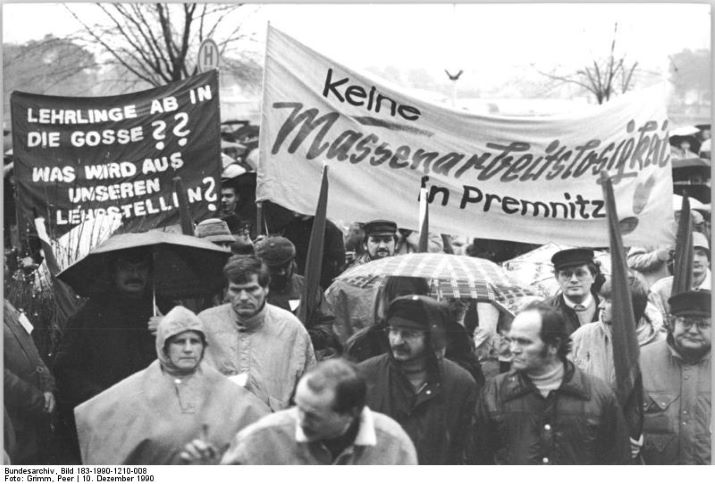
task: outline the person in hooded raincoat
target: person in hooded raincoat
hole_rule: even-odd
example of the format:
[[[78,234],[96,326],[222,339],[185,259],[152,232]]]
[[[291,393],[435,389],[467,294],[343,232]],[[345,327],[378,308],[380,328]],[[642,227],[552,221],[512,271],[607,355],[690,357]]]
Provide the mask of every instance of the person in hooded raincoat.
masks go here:
[[[192,311],[177,305],[159,323],[156,340],[157,359],[145,369],[132,375],[74,409],[83,464],[111,465],[181,464],[180,454],[185,444],[198,437],[213,444],[217,449],[225,449],[237,432],[269,413],[268,407],[252,394],[203,362],[206,340],[203,323]]]

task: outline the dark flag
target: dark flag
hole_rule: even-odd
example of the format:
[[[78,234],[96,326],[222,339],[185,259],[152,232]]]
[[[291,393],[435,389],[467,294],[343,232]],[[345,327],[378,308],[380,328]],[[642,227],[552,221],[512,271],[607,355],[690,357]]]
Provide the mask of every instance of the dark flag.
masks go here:
[[[423,253],[428,252],[429,228],[429,210],[427,196],[427,190],[422,188],[420,199],[420,234],[418,246],[418,252]]]
[[[606,172],[602,172],[601,181],[607,210],[611,259],[613,353],[616,381],[616,394],[629,427],[631,437],[637,439],[642,432],[643,418],[641,403],[643,392],[641,374],[639,363],[639,346],[629,284],[629,279],[624,249],[618,220],[612,183]]]
[[[687,196],[683,196],[676,240],[676,246],[674,259],[672,295],[678,294],[687,291],[691,289],[692,281],[693,250],[692,220],[689,199]]]
[[[322,268],[322,263],[324,248],[324,238],[326,223],[326,216],[328,192],[328,167],[324,166],[322,172],[321,186],[310,238],[306,260],[305,269],[305,282],[298,311],[298,316],[305,326],[308,327],[314,313],[317,309],[316,304]]]
[[[70,286],[56,277],[60,271],[60,267],[53,250],[47,233],[45,229],[45,220],[41,217],[35,218],[35,225],[41,245],[45,262],[49,272],[52,288],[52,294],[54,299],[56,310],[54,313],[54,322],[58,327],[63,328],[70,316],[76,312],[78,305],[78,300],[77,296]]]
[[[180,218],[180,223],[183,235],[194,235],[194,226],[191,214],[191,210],[189,205],[187,193],[180,175],[173,178],[174,190],[177,195],[178,207]]]

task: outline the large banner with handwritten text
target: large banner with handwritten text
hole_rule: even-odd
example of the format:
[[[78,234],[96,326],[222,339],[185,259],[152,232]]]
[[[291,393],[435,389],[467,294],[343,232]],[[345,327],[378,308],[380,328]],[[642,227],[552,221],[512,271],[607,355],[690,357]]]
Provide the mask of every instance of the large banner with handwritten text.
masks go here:
[[[418,199],[421,186],[428,189],[431,232],[537,243],[553,242],[581,246],[609,246],[606,215],[599,175],[605,169],[613,178],[625,244],[649,246],[671,244],[674,238],[671,166],[664,90],[656,88],[621,96],[602,106],[596,106],[568,116],[519,118],[475,115],[424,102],[339,64],[306,47],[281,32],[269,27],[261,129],[257,195],[304,214],[314,214],[319,190],[321,167],[328,163],[330,182],[328,217],[348,222],[390,218],[403,228],[418,229]]]
[[[220,131],[218,78],[215,70],[167,86],[130,94],[107,97],[60,97],[14,92],[11,97],[15,173],[21,217],[27,221],[43,215],[51,236],[58,237],[84,221],[108,213],[122,216],[122,231],[139,231],[179,223],[178,198],[174,190],[174,177],[180,177],[186,189],[192,217],[199,220],[217,209],[218,187],[220,172]]]

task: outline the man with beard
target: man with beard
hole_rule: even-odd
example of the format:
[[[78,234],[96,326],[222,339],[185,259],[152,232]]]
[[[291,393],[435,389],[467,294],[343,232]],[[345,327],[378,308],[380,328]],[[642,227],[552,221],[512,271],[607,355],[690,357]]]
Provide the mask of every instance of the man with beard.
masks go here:
[[[364,229],[365,234],[364,245],[365,252],[357,258],[348,268],[375,260],[380,259],[394,255],[397,241],[397,226],[395,222],[384,220],[374,220],[365,224]]]
[[[65,424],[69,427],[67,436],[74,444],[75,452],[79,455],[74,428],[74,407],[86,401],[132,374],[145,368],[156,358],[154,346],[155,339],[152,333],[158,324],[159,318],[153,317],[154,311],[152,296],[152,260],[150,252],[142,248],[114,252],[108,261],[108,270],[111,280],[111,289],[101,296],[91,298],[69,319],[57,351],[54,366],[58,392],[58,408]],[[166,312],[169,307],[159,307]]]
[[[396,420],[403,427],[414,443],[420,465],[467,464],[472,454],[468,449],[471,438],[472,418],[478,390],[477,385],[471,375],[457,364],[444,358],[446,342],[445,326],[450,313],[447,305],[426,296],[409,295],[396,298],[390,303],[387,313],[387,326],[390,348],[388,353],[368,359],[359,365],[368,382],[367,403],[370,408],[387,415]]]
[[[541,464],[583,465],[590,464],[626,464],[630,462],[629,438],[625,420],[613,390],[601,379],[587,375],[567,359],[570,344],[566,324],[560,313],[544,303],[533,303],[515,317],[508,335],[513,360],[511,370],[488,381],[477,404],[477,422],[476,429],[478,464],[536,465]]]
[[[711,464],[711,387],[712,383],[711,362],[711,291],[690,291],[672,296],[669,300],[671,315],[668,327],[669,333],[667,339],[642,348],[640,358],[644,395],[644,422],[643,426],[644,442],[641,454],[646,464]]]
[[[341,280],[335,280],[325,292],[325,298],[334,317],[333,330],[339,341],[343,346],[354,333],[375,323],[374,312],[374,305],[377,294],[378,286],[360,287],[353,285]],[[397,236],[397,223],[385,220],[375,220],[365,224],[364,228],[365,234],[364,244],[365,252],[354,260],[348,269],[365,263],[394,255]]]
[[[262,260],[268,268],[270,275],[269,291],[267,299],[268,303],[296,314],[304,288],[305,281],[304,277],[296,273],[296,264],[295,260],[296,250],[294,245],[289,239],[279,236],[268,236],[256,244],[256,256]],[[337,351],[339,346],[332,333],[332,323],[333,319],[323,295],[322,288],[317,293],[316,305],[318,310],[314,312],[312,320],[307,322],[306,327],[311,337],[315,351],[319,356]]]
[[[198,317],[204,322],[208,346],[206,352],[207,361],[223,373],[252,392],[275,411],[287,408],[292,393],[300,377],[316,364],[313,346],[307,331],[298,319],[290,312],[268,303],[270,273],[265,264],[255,256],[232,256],[224,267],[224,272],[228,285],[226,295],[227,303],[201,312]]]

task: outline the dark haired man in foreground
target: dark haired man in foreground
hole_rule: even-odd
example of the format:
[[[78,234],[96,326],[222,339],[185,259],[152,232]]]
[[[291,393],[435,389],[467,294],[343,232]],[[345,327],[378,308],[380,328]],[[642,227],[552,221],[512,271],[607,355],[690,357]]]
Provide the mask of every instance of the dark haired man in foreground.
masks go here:
[[[323,362],[303,376],[298,384],[295,407],[269,415],[239,432],[230,447],[220,460],[222,464],[270,465],[289,464],[330,464],[353,465],[380,464],[384,465],[417,464],[414,446],[400,425],[385,415],[370,410],[366,405],[366,381],[352,364],[342,359],[331,359]],[[200,440],[194,440],[186,446],[182,457],[189,463],[216,462],[220,454],[218,450]]]
[[[625,464],[630,462],[630,447],[626,424],[620,407],[613,392],[605,382],[598,378],[588,376],[565,358],[569,351],[569,339],[564,318],[552,308],[542,303],[529,306],[514,319],[509,335],[513,359],[511,371],[499,375],[487,383],[477,406],[477,460],[483,464]]]

